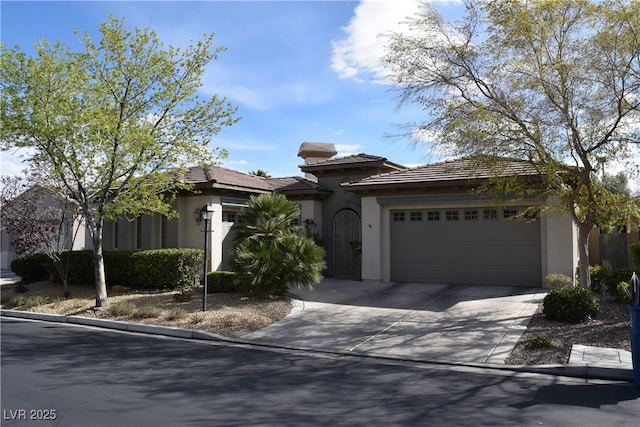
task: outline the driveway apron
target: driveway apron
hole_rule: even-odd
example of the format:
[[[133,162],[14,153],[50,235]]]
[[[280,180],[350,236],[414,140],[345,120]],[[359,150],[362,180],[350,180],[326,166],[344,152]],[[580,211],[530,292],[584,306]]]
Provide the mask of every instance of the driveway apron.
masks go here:
[[[328,278],[316,286],[314,290],[296,290],[292,293],[296,300],[291,314],[280,321],[243,337],[256,342],[303,348],[381,356],[405,357],[412,359],[461,363],[485,363],[502,364],[517,342],[546,293],[540,288],[402,283],[371,283]]]

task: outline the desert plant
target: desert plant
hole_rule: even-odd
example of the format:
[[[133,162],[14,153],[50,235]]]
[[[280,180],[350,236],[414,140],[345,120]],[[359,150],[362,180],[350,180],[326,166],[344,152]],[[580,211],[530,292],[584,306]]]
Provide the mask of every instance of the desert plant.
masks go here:
[[[118,317],[123,316],[127,316],[131,315],[136,311],[137,307],[135,303],[131,301],[127,300],[117,301],[112,303],[108,308],[108,313],[113,316]]]
[[[573,283],[572,279],[568,276],[563,274],[550,274],[545,277],[545,284],[548,289],[552,290],[561,288],[566,287],[573,287]]]
[[[51,301],[47,297],[40,295],[27,295],[21,294],[13,298],[12,305],[16,307],[29,308],[35,307],[47,304]]]
[[[321,280],[321,271],[325,268],[324,249],[318,246],[310,239],[304,236],[300,227],[291,224],[299,216],[299,207],[279,194],[269,194],[251,198],[247,207],[240,211],[246,225],[239,232],[240,239],[234,251],[234,270],[238,272],[241,286],[245,286],[249,293],[261,297],[281,293],[290,286],[310,288]]]
[[[543,300],[543,313],[548,319],[553,320],[572,323],[582,323],[598,313],[600,306],[593,292],[587,289],[578,287],[566,288],[553,289]]]
[[[181,320],[186,319],[188,315],[187,311],[181,308],[173,308],[169,313],[167,316],[167,320],[173,321],[174,320]]]
[[[181,289],[173,295],[173,299],[178,302],[187,302],[191,300],[193,296],[192,289],[192,288],[188,287],[190,288],[183,288]]]
[[[189,321],[189,323],[192,324],[198,324],[204,321],[205,316],[201,313],[194,313],[190,316]]]
[[[551,348],[555,347],[555,346],[550,338],[545,336],[537,335],[528,341],[525,347],[528,349],[538,349]]]
[[[162,312],[160,308],[152,306],[143,306],[138,308],[133,312],[132,317],[135,319],[141,319],[156,318],[161,316]]]

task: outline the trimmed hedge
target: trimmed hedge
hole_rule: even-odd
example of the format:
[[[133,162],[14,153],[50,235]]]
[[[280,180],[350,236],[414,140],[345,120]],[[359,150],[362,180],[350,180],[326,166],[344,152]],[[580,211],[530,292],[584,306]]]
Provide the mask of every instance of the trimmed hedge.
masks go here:
[[[41,281],[45,281],[50,280],[51,272],[54,268],[52,261],[46,254],[36,254],[34,255],[16,259],[11,262],[10,269],[16,274],[21,277],[22,282],[26,284]]]
[[[177,287],[192,286],[198,283],[201,276],[200,270],[203,264],[203,251],[198,249],[161,249],[159,250],[152,250],[133,252],[131,256],[131,260],[133,265],[134,279],[131,286],[145,288],[166,288],[173,289]]]
[[[547,319],[564,322],[575,323],[581,323],[596,315],[600,309],[600,305],[594,294],[590,290],[578,287],[568,288],[565,287],[553,290],[543,298],[543,313]]]
[[[207,293],[242,293],[247,291],[242,285],[240,280],[238,280],[238,275],[236,272],[226,271],[215,271],[213,272],[209,272],[207,276]]]
[[[143,251],[114,251],[104,252],[106,282],[108,286],[117,285],[139,288],[160,289],[166,288],[173,289],[177,287],[192,286],[198,283],[202,277],[201,270],[203,259],[203,251],[199,249],[163,249]],[[51,277],[57,281],[61,280],[54,267],[50,258],[43,254],[38,254],[33,256],[17,259],[11,265],[12,271],[22,277],[23,282],[28,283],[40,280],[47,280]],[[69,267],[68,282],[95,286],[93,255],[91,250],[62,252],[61,258],[64,263],[68,262]]]

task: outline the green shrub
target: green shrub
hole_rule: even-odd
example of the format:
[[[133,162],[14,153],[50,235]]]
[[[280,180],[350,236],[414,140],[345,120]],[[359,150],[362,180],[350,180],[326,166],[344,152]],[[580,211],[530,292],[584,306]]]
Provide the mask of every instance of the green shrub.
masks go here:
[[[122,301],[117,301],[110,304],[108,308],[108,313],[113,316],[117,317],[126,316],[130,316],[136,311],[137,307],[135,303],[131,301],[127,300],[120,300]]]
[[[590,275],[591,279],[591,290],[595,293],[601,294],[606,286],[607,279],[610,273],[607,269],[599,265],[589,266]]]
[[[105,273],[106,281],[109,286],[118,285],[129,287],[133,287],[136,281],[136,272],[131,259],[134,251],[109,251],[104,253],[105,267]],[[90,283],[94,282],[93,277]]]
[[[543,304],[543,313],[548,319],[553,320],[572,323],[582,323],[598,313],[600,306],[594,294],[590,290],[578,287],[571,288],[561,288],[553,290],[544,297]]]
[[[631,279],[633,272],[631,269],[619,269],[609,273],[606,282],[607,292],[611,295],[615,297],[617,293],[617,287],[620,282],[627,282]]]
[[[207,293],[236,293],[245,291],[240,282],[237,278],[237,273],[228,271],[216,271],[208,273],[207,278]]]
[[[92,250],[83,250],[79,251],[66,251],[61,253],[60,257],[63,264],[67,266],[68,270],[68,274],[67,278],[69,283],[91,286],[95,286],[95,273]],[[59,275],[56,270],[55,273],[56,281],[61,281]]]
[[[628,292],[629,292],[630,285],[628,282],[622,281],[618,283],[616,287],[616,291],[614,295],[616,301],[622,303],[629,303],[630,301]]]
[[[37,254],[15,259],[11,263],[11,270],[17,275],[21,277],[22,282],[26,284],[41,281],[45,281],[50,279],[50,275],[54,268],[51,258],[44,254]]]
[[[543,336],[538,335],[533,338],[529,340],[525,346],[528,349],[537,349],[550,348],[554,348],[555,346],[550,338]]]
[[[14,291],[16,293],[25,293],[29,291],[28,287],[26,286],[22,283],[19,283],[15,286]]]
[[[161,249],[157,250],[140,251],[132,253],[131,259],[135,273],[135,278],[132,286],[144,288],[163,289],[163,288],[174,289],[177,287],[192,286],[198,282],[201,276],[201,270],[203,263],[203,251],[199,249]]]
[[[566,287],[573,287],[573,283],[572,279],[568,276],[563,274],[550,274],[545,277],[545,284],[548,289],[552,290],[561,288]]]

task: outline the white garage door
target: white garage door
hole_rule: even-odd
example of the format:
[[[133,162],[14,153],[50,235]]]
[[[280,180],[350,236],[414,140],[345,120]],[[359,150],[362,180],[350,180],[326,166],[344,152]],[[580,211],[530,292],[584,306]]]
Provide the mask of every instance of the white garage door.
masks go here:
[[[455,209],[391,210],[391,281],[435,283],[520,286],[541,287],[540,219],[526,220],[517,217],[518,210],[514,208],[500,209],[488,208]]]

